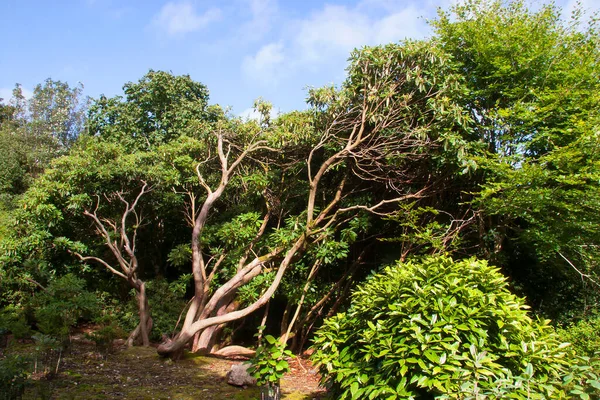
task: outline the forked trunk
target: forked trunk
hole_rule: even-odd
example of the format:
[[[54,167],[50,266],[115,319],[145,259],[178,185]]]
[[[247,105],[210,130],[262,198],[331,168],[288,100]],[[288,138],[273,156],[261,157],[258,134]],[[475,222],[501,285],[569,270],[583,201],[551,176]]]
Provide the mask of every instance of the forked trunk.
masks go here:
[[[198,335],[197,341],[195,336],[192,348],[192,352],[196,353],[207,354],[212,353],[220,334],[226,325],[227,324],[220,324],[211,326],[205,329]],[[231,312],[236,311],[239,307],[239,302],[235,301],[228,302],[226,298],[217,311],[216,315],[221,316]],[[234,295],[229,295],[228,299],[234,297]]]
[[[132,346],[140,339],[143,346],[150,346],[149,334],[152,328],[153,323],[150,312],[147,295],[145,289],[145,284],[139,280],[132,284],[136,291],[136,296],[138,303],[139,322],[136,328],[132,331],[127,340],[127,345]]]
[[[235,293],[238,288],[252,279],[262,271],[262,265],[266,257],[259,257],[245,267],[226,283],[216,290],[207,305],[205,311],[201,317],[189,325],[185,325],[175,339],[163,343],[157,348],[157,352],[163,356],[173,357],[180,353],[194,335],[212,326],[216,326],[243,318],[267,304],[279,286],[285,272],[290,265],[293,258],[302,252],[307,240],[306,235],[302,235],[296,241],[292,247],[286,251],[286,255],[280,263],[272,283],[266,291],[252,304],[240,310],[230,311],[226,308],[224,314],[211,316],[210,310],[220,310],[223,304],[227,304],[226,297]],[[191,311],[195,314],[195,310],[188,310],[188,317]],[[273,254],[278,254],[274,250]]]

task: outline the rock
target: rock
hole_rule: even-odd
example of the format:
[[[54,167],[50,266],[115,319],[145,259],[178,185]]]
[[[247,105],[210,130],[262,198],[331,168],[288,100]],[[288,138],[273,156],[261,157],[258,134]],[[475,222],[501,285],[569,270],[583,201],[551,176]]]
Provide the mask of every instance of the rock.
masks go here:
[[[251,364],[247,363],[240,364],[232,365],[230,370],[226,376],[228,384],[235,386],[251,386],[256,385],[256,379],[249,374],[248,369]]]
[[[255,351],[241,346],[233,345],[231,346],[227,346],[217,351],[212,353],[211,355],[219,357],[227,358],[234,357],[244,357],[251,358],[255,356]]]

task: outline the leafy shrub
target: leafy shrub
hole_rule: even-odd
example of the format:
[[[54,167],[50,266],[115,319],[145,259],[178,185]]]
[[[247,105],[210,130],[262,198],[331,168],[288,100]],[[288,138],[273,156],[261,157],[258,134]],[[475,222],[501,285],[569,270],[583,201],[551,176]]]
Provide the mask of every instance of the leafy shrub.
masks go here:
[[[58,372],[63,349],[62,343],[57,339],[51,336],[43,334],[32,335],[35,342],[33,373],[37,378],[45,378],[54,376]]]
[[[104,326],[96,331],[85,335],[86,337],[94,342],[98,351],[99,351],[103,358],[107,358],[108,354],[112,353],[114,349],[113,346],[113,341],[118,338],[123,336],[125,334],[120,327],[114,322],[110,324],[105,326]]]
[[[579,363],[573,363],[572,367],[568,374],[563,378],[564,387],[565,391],[569,394],[570,398],[579,398],[583,400],[595,399],[600,398],[600,359],[596,358],[582,357],[578,359]]]
[[[27,371],[28,361],[23,357],[15,355],[10,355],[0,360],[0,400],[20,399],[24,391],[27,379]]]
[[[600,317],[596,314],[589,318],[583,319],[572,325],[557,330],[557,334],[560,336],[561,340],[571,343],[574,351],[580,361],[577,363],[573,363],[571,370],[564,378],[565,389],[573,398],[578,397],[582,399],[597,398],[600,393]]]
[[[561,344],[549,322],[533,320],[528,316],[523,300],[510,293],[500,271],[476,259],[458,261],[442,256],[424,258],[418,262],[399,263],[370,278],[354,293],[350,309],[327,320],[315,336],[313,360],[319,365],[325,383],[330,387],[335,398],[345,399],[404,398],[503,398],[510,394],[509,398],[560,398],[564,396],[562,376],[566,375],[568,360],[567,344]]]
[[[31,329],[27,323],[25,317],[22,312],[13,306],[8,306],[1,310],[0,311],[0,336],[11,332],[15,338],[19,339],[28,338],[31,334]]]
[[[35,309],[35,317],[38,328],[42,333],[62,338],[63,339],[67,337],[72,327],[75,326],[79,319],[84,318],[90,319],[98,310],[97,300],[94,294],[85,290],[85,281],[71,274],[68,274],[51,282],[43,292],[39,293],[33,301],[33,305]]]
[[[264,393],[263,398],[271,399],[272,398],[279,398],[279,384],[285,373],[290,370],[286,357],[293,357],[292,353],[288,350],[285,350],[285,345],[280,342],[271,335],[267,335],[263,344],[257,348],[256,354],[251,363],[252,365],[248,371],[257,379],[257,383],[263,387]]]
[[[558,329],[557,332],[563,341],[571,343],[577,355],[593,358],[600,355],[600,316],[594,315],[593,317],[581,320],[576,323],[566,327]]]

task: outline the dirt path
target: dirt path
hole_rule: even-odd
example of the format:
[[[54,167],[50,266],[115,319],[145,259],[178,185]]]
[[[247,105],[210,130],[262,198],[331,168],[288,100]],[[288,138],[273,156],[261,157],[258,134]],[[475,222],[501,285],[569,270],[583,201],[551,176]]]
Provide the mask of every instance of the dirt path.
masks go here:
[[[121,350],[105,359],[98,354],[92,344],[77,340],[62,361],[59,375],[50,382],[41,384],[37,389],[30,388],[25,394],[24,399],[42,398],[63,399],[177,399],[185,400],[212,399],[259,399],[258,389],[254,387],[240,388],[227,385],[225,375],[232,365],[239,362],[206,357],[189,357],[180,361],[174,362],[159,357],[154,348],[137,347]],[[308,360],[299,360],[295,359],[290,361],[291,370],[282,381],[283,399],[298,400],[323,399],[326,392],[318,386],[318,378]]]

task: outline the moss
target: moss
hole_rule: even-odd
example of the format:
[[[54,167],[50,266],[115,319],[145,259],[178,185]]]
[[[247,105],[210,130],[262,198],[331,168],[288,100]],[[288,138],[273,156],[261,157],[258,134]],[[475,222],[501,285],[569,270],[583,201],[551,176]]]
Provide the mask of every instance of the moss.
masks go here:
[[[155,348],[133,347],[111,355],[105,360],[95,356],[95,349],[92,344],[74,343],[72,350],[66,354],[62,365],[63,369],[56,378],[51,381],[46,398],[71,400],[83,398],[93,400],[121,398],[146,400],[155,399],[163,399],[194,400],[198,399],[215,400],[246,400],[259,398],[259,388],[251,387],[245,389],[228,385],[225,380],[225,375],[232,365],[237,362],[186,353],[182,360],[175,362],[158,356]],[[319,396],[304,394],[284,385],[284,399],[294,400],[311,399]],[[30,384],[23,399],[39,399],[39,389]],[[31,349],[26,346],[19,346],[19,352],[26,353]]]

